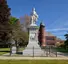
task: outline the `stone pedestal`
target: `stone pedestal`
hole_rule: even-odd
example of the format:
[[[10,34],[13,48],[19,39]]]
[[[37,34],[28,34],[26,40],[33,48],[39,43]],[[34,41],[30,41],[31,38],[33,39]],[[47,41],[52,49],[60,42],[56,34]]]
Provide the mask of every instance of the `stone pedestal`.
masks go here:
[[[29,42],[27,46],[23,52],[23,56],[41,56],[43,53],[43,49],[42,51],[38,43],[38,26],[30,26],[29,29]]]

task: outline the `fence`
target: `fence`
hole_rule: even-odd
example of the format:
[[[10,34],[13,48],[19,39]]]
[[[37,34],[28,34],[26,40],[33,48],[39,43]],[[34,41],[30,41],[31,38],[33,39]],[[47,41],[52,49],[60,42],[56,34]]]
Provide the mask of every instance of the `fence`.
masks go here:
[[[32,56],[32,57],[68,57],[68,52],[64,53],[64,51],[61,52],[57,50],[57,47],[54,46],[45,47],[44,49],[41,49],[41,50],[39,48],[35,48],[33,47],[33,48],[27,48],[28,51],[25,51],[26,52],[25,55],[22,56]],[[26,47],[25,50],[26,50]],[[31,53],[28,52],[31,52]],[[32,54],[32,55],[29,54]],[[42,51],[41,51],[42,50]],[[24,51],[23,51],[24,52]],[[32,52],[31,51],[32,51]]]
[[[27,56],[38,57],[57,57],[57,52],[55,48],[52,49],[51,47],[46,48],[46,46],[44,49],[32,47],[33,48],[25,48],[25,50],[23,52],[23,56]]]
[[[14,57],[14,55],[18,56],[27,57],[65,57],[63,56],[68,57],[68,53],[63,53],[63,51],[61,52],[57,51],[56,47],[45,47],[44,49],[38,48],[33,48],[35,47],[29,48],[25,48],[24,51],[22,47],[18,49],[22,49],[18,51],[17,54],[17,55],[16,54],[12,54],[10,50],[10,48],[0,48],[0,57],[2,55],[6,56],[10,55],[11,57],[13,55]],[[7,54],[9,55],[6,55]]]

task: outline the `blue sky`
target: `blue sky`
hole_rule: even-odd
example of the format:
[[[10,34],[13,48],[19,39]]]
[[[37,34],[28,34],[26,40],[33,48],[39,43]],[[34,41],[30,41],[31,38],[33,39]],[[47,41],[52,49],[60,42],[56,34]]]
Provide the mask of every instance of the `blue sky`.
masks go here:
[[[26,14],[30,15],[30,13],[33,7],[37,8],[36,9],[36,11],[39,16],[37,23],[39,25],[42,20],[45,25],[45,27],[46,31],[50,32],[60,38],[65,39],[64,34],[66,34],[68,31],[68,0],[7,0],[8,4],[11,9],[11,15],[16,17],[19,18],[22,16],[24,16]]]

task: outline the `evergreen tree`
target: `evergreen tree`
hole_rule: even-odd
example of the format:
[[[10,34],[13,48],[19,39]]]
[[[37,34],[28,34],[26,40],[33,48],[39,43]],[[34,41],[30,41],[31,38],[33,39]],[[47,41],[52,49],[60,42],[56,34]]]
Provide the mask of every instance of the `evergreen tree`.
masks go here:
[[[5,0],[0,0],[0,24],[6,25],[7,23],[8,25],[10,14],[10,9],[7,4],[7,1]]]
[[[7,1],[5,0],[0,0],[0,41],[6,41],[7,34],[9,33],[10,29],[9,19],[10,15],[10,9],[7,4]]]
[[[68,48],[68,33],[64,35],[66,39],[65,43],[64,41],[65,48]]]

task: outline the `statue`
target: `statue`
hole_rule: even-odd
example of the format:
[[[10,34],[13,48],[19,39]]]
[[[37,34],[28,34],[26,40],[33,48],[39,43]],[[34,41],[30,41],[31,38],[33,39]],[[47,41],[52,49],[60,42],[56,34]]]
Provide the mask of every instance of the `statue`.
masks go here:
[[[38,18],[38,16],[35,10],[35,8],[33,8],[31,14],[31,24],[35,24]]]

